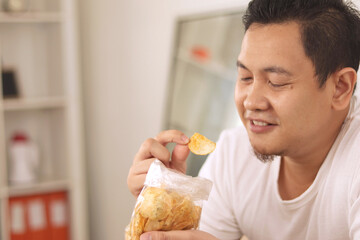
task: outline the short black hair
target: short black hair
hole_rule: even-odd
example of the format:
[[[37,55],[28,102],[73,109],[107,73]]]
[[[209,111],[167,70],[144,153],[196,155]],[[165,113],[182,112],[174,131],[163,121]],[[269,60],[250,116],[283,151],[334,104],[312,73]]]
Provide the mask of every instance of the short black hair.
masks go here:
[[[319,80],[320,88],[324,84],[330,75],[340,69],[346,67],[350,67],[357,71],[359,67],[360,55],[360,15],[352,3],[341,0],[252,0],[249,4],[246,12],[242,19],[245,26],[245,31],[254,23],[264,24],[283,23],[293,21],[297,22],[300,27],[302,41],[306,55],[312,60],[315,68],[315,73]]]

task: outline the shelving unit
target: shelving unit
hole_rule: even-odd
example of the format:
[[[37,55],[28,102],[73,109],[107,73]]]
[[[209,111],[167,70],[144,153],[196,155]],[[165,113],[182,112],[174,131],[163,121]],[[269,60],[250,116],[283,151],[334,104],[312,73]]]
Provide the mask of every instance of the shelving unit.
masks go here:
[[[0,23],[60,23],[62,20],[62,16],[60,13],[56,12],[34,12],[14,13],[0,12]]]
[[[8,99],[0,96],[0,159],[0,240],[10,240],[9,218],[9,198],[61,191],[66,191],[69,197],[70,219],[70,240],[88,240],[85,189],[85,177],[82,132],[82,123],[80,99],[80,88],[76,22],[76,0],[28,0],[28,10],[21,12],[6,12],[2,7],[5,0],[0,0],[0,49],[1,69],[14,69],[20,97]],[[13,185],[8,179],[11,163],[8,155],[10,139],[16,131],[24,131],[39,148],[40,152],[40,165],[37,173],[38,179],[31,183]]]
[[[66,107],[67,102],[65,97],[46,97],[48,98],[44,98],[22,99],[7,99],[3,101],[3,110],[7,112],[13,111],[34,110],[57,109]]]
[[[8,188],[8,194],[10,197],[21,196],[29,195],[46,193],[52,191],[57,191],[68,190],[72,187],[71,186],[68,180],[55,180],[51,181],[46,181],[40,182],[33,184],[29,184],[17,186],[13,186]]]

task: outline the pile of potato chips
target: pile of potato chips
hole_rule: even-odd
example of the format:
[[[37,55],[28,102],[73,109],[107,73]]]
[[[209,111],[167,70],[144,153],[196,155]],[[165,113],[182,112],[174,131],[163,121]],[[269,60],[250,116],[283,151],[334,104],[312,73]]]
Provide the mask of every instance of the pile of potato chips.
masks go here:
[[[189,196],[181,195],[173,191],[168,191],[162,188],[148,187],[142,193],[143,201],[135,207],[134,215],[132,220],[126,233],[126,240],[139,240],[141,234],[148,231],[156,231],[161,230],[165,231],[174,230],[180,230],[197,229],[201,212],[201,207],[195,205]]]

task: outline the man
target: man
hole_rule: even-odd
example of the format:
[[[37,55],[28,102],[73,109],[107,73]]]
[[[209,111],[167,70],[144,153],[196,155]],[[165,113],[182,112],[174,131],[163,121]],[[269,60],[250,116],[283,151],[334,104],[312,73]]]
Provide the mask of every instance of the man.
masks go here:
[[[220,137],[215,152],[210,155],[200,172],[201,176],[211,179],[215,183],[210,196],[203,209],[200,231],[151,232],[143,234],[141,239],[240,239],[244,234],[250,239],[334,239],[360,239],[360,110],[353,95],[356,83],[360,52],[360,14],[353,8],[339,0],[252,0],[243,19],[246,31],[238,61],[238,77],[235,93],[235,101],[246,132],[242,128],[224,131]],[[188,151],[186,144],[188,140],[180,131],[172,130],[160,133],[156,138],[145,141],[136,156],[129,173],[128,184],[132,193],[137,196],[142,187],[147,170],[154,158],[158,158],[168,166],[185,172]],[[170,160],[170,154],[164,146],[169,142],[177,143]]]

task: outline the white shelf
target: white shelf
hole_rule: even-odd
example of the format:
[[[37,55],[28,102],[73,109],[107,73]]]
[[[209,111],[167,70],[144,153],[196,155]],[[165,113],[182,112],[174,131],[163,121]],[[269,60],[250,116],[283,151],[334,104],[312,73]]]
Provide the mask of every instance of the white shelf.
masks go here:
[[[3,133],[0,138],[0,194],[3,213],[7,213],[9,209],[7,203],[11,197],[22,196],[31,196],[53,192],[62,191],[67,191],[69,207],[69,221],[70,239],[87,240],[87,212],[83,148],[82,116],[80,90],[80,74],[77,43],[77,0],[29,0],[29,11],[13,13],[0,10],[0,56],[2,60],[1,64],[3,69],[8,67],[14,69],[20,88],[20,98],[4,98],[0,92],[0,132]],[[36,172],[41,179],[31,184],[21,184],[14,185],[9,182],[8,173],[10,161],[8,152],[13,134],[18,131],[24,132],[39,148],[39,165]],[[10,231],[7,214],[2,215],[2,225],[0,222],[0,240],[10,240]]]
[[[181,61],[201,69],[222,79],[234,82],[236,81],[236,68],[230,69],[218,63],[209,60],[205,62],[201,62],[196,60],[192,57],[188,51],[182,49],[178,51],[176,58]],[[234,65],[235,67],[235,62]]]
[[[51,180],[53,181],[36,182],[36,183],[16,185],[10,185],[8,188],[8,193],[10,197],[19,196],[29,195],[45,193],[54,191],[69,190],[70,186],[69,181],[65,180]]]
[[[56,12],[20,12],[16,13],[4,12],[0,12],[0,23],[59,23],[62,21],[62,17],[60,13]]]
[[[29,98],[9,99],[5,99],[3,102],[3,107],[5,111],[12,111],[31,110],[50,109],[61,108],[66,106],[66,101],[65,97],[50,97],[46,98]]]

